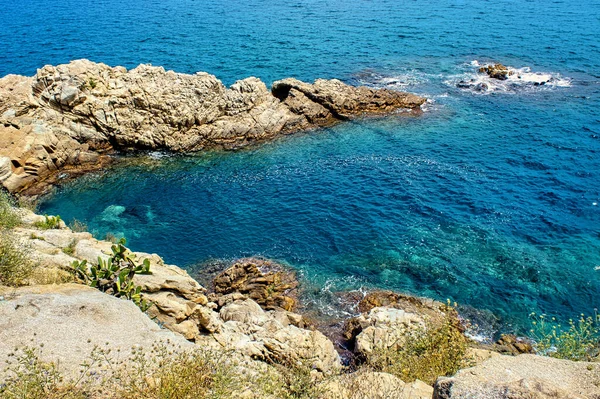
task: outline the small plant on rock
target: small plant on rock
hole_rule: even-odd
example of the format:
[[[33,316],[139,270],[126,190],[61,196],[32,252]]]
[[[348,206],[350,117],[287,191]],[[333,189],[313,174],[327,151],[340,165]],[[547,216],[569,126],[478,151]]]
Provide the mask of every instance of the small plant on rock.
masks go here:
[[[535,343],[535,349],[540,354],[561,359],[566,359],[576,361],[591,361],[597,358],[600,353],[600,315],[596,314],[592,317],[581,314],[577,320],[570,319],[567,326],[561,326],[554,317],[548,319],[545,314],[539,315],[532,313],[530,316],[532,328],[530,332]]]
[[[26,284],[28,279],[33,275],[37,265],[30,259],[21,243],[5,232],[0,232],[0,285],[15,286],[20,286]]]
[[[0,229],[4,228],[8,229],[16,227],[21,224],[21,219],[15,210],[13,206],[13,202],[9,196],[9,195],[1,191],[0,192]]]
[[[113,255],[106,261],[99,257],[97,265],[93,265],[89,266],[86,260],[73,262],[71,267],[77,279],[92,287],[96,288],[108,294],[132,300],[137,305],[145,312],[150,306],[141,296],[141,287],[134,284],[133,279],[136,274],[151,274],[149,260],[145,259],[141,265],[137,264],[132,253],[124,246],[126,240],[122,239],[118,243],[112,246]]]
[[[60,216],[51,216],[45,215],[45,220],[43,221],[39,221],[34,224],[37,228],[45,230],[52,229],[59,229],[62,220]]]

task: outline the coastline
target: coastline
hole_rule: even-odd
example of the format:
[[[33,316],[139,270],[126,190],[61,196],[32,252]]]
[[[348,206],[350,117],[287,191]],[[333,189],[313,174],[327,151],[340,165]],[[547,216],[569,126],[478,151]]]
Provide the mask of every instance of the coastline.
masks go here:
[[[67,168],[82,173],[103,167],[107,155],[114,151],[163,150],[178,153],[192,153],[209,149],[235,149],[270,140],[282,135],[335,124],[355,117],[388,114],[401,108],[418,109],[426,99],[411,94],[391,90],[349,86],[338,80],[317,80],[312,85],[291,78],[274,82],[271,91],[257,78],[245,78],[226,88],[215,76],[200,72],[190,76],[143,64],[129,71],[122,67],[111,67],[86,60],[78,60],[64,65],[42,67],[33,78],[7,74],[0,81],[0,182],[9,192],[29,195],[44,192],[44,185],[51,184],[56,175]]]

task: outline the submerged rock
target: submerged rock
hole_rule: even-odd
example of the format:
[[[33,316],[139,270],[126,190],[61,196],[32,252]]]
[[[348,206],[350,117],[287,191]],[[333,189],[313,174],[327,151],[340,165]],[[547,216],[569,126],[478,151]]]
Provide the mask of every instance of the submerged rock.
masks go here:
[[[361,87],[353,87],[336,80],[317,80],[313,85],[289,78],[275,83],[271,92],[259,79],[251,77],[237,82],[227,89],[215,76],[201,72],[191,75],[167,71],[163,68],[143,65],[128,71],[122,67],[113,67],[85,60],[77,60],[68,64],[42,67],[34,77],[10,75],[0,79],[0,183],[11,192],[20,192],[30,187],[39,187],[40,183],[63,170],[78,172],[101,167],[110,150],[145,149],[191,152],[212,148],[232,149],[308,128],[330,125],[357,115],[389,112],[401,108],[417,108],[425,102],[425,98],[385,89],[377,90]]]

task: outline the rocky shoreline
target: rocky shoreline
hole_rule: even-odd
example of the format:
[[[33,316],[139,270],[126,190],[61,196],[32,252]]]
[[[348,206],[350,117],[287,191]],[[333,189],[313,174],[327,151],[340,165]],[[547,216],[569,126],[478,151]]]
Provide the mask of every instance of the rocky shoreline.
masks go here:
[[[18,209],[22,225],[3,232],[19,243],[38,266],[36,273],[20,288],[0,287],[0,362],[10,358],[16,348],[34,344],[43,346],[43,361],[60,362],[66,373],[74,373],[94,344],[101,343],[110,350],[127,352],[131,348],[148,348],[158,341],[167,341],[181,350],[197,348],[234,358],[245,372],[262,373],[279,364],[309,364],[314,382],[323,388],[321,398],[523,398],[592,398],[599,394],[600,368],[595,363],[573,362],[531,355],[502,355],[495,351],[469,348],[466,353],[469,367],[450,378],[439,378],[431,385],[422,381],[406,383],[391,374],[360,370],[356,372],[343,365],[334,343],[301,314],[295,312],[297,283],[292,274],[271,261],[250,258],[238,260],[214,278],[212,293],[177,266],[165,264],[157,254],[130,253],[137,263],[148,259],[151,274],[136,274],[133,282],[141,287],[142,297],[151,305],[145,314],[130,301],[117,298],[81,284],[73,284],[71,263],[83,260],[93,263],[111,257],[113,243],[94,239],[89,233],[73,231],[60,222],[53,228],[39,228],[46,218],[24,209]],[[374,292],[366,295],[358,305],[360,316],[346,321],[345,332],[355,354],[364,360],[394,348],[414,331],[450,320],[457,325],[456,333],[463,334],[455,311],[436,301],[388,292]],[[361,397],[346,391],[351,379],[353,388],[365,393]],[[520,344],[506,339],[505,346],[514,345],[519,353]],[[374,380],[379,382],[378,390],[369,392]]]
[[[419,110],[425,99],[412,94],[383,89],[349,86],[338,80],[317,80],[312,84],[289,78],[274,82],[270,91],[261,80],[252,77],[240,80],[227,89],[215,76],[202,72],[191,75],[181,74],[144,64],[128,71],[122,67],[113,67],[85,60],[77,60],[64,65],[44,66],[32,77],[9,75],[0,80],[0,184],[10,192],[30,195],[42,193],[63,170],[75,174],[102,168],[107,162],[106,155],[119,151],[142,150],[162,150],[187,153],[211,149],[234,149],[304,130],[328,126],[359,116],[385,114],[401,109]]]

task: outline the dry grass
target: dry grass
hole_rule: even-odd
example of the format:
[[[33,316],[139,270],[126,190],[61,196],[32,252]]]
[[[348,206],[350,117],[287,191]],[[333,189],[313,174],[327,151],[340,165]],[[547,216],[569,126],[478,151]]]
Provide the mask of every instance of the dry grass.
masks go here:
[[[13,286],[19,286],[27,284],[28,279],[31,278],[37,268],[37,264],[30,259],[27,253],[26,248],[6,231],[0,231],[0,285]]]
[[[21,223],[21,219],[14,207],[14,204],[11,198],[4,192],[0,190],[0,229],[10,229],[19,226]]]

